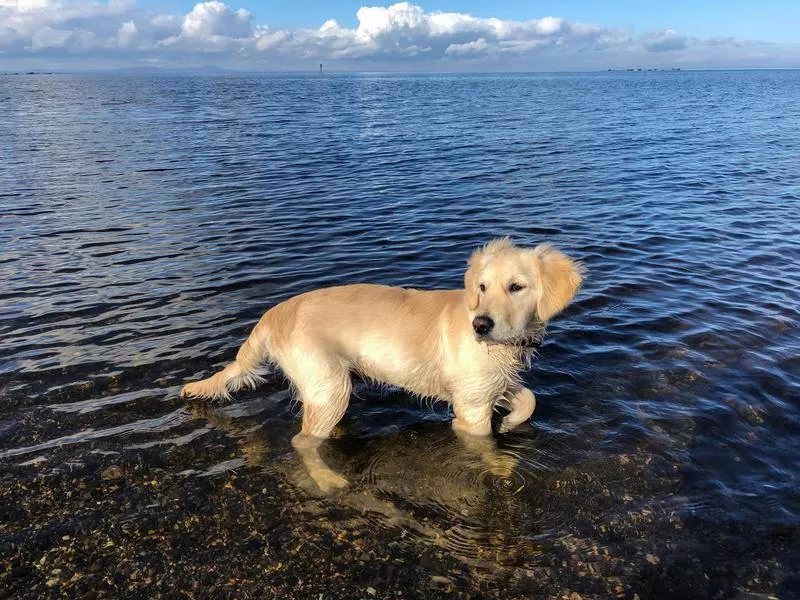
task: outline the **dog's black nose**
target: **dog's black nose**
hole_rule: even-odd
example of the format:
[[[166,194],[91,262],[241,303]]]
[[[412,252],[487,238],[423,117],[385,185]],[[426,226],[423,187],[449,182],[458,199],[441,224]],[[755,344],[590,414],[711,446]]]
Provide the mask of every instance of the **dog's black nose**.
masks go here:
[[[494,321],[489,317],[485,315],[477,315],[473,320],[472,325],[475,332],[479,335],[485,335],[489,333],[494,326]]]

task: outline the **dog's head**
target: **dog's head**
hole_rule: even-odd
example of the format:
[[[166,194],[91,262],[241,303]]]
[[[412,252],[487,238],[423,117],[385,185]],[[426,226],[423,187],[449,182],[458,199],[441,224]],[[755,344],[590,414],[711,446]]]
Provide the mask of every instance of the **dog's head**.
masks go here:
[[[583,267],[546,243],[533,248],[519,248],[508,238],[499,238],[474,252],[465,275],[465,287],[470,317],[477,340],[490,343],[527,345],[540,338],[547,321],[566,307],[581,286]]]

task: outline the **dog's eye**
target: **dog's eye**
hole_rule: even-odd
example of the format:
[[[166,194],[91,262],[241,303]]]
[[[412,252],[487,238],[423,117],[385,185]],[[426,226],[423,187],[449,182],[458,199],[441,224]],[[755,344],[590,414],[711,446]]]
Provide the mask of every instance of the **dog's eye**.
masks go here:
[[[486,287],[485,284],[480,283],[479,288],[481,292],[485,292],[486,291]]]
[[[517,283],[512,283],[509,287],[509,291],[512,293],[518,292],[526,288],[525,287],[525,286],[521,284]]]

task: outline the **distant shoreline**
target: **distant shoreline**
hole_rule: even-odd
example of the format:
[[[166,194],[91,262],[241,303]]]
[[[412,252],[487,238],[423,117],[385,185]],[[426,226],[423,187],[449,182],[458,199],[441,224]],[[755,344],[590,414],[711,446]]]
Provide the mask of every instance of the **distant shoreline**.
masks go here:
[[[264,70],[256,71],[225,69],[175,69],[141,68],[53,70],[0,70],[0,76],[84,75],[159,76],[258,76],[281,75],[287,76],[300,75],[328,76],[367,75],[420,76],[464,75],[463,76],[535,75],[623,73],[668,73],[685,72],[798,71],[800,67],[723,67],[695,68],[673,67],[654,68],[644,67],[610,67],[594,70],[556,71],[373,71],[329,70],[321,73],[317,70]]]

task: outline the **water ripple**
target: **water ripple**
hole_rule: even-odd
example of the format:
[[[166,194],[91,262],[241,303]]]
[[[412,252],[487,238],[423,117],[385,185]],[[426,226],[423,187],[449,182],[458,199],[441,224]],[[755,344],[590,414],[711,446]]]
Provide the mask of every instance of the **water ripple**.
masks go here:
[[[665,554],[700,556],[703,574],[752,553],[711,533],[734,530],[770,549],[776,531],[800,526],[796,452],[800,418],[800,308],[800,173],[800,78],[796,71],[518,76],[254,76],[198,78],[68,76],[3,78],[0,194],[0,460],[16,469],[13,481],[91,471],[114,460],[154,479],[173,478],[203,488],[244,473],[258,494],[272,476],[307,495],[296,521],[310,524],[329,514],[337,540],[364,525],[442,549],[473,567],[526,581],[545,573],[584,570],[590,596],[630,565],[643,578]],[[533,424],[484,448],[466,446],[451,433],[446,406],[430,407],[398,391],[361,389],[325,457],[352,485],[337,497],[316,500],[290,445],[299,412],[281,375],[272,374],[264,390],[239,396],[229,406],[183,407],[176,394],[182,382],[206,375],[229,360],[263,310],[286,298],[321,286],[362,281],[436,288],[460,286],[470,250],[495,235],[514,235],[523,243],[554,242],[585,262],[590,276],[575,303],[553,325],[532,370],[523,377],[539,398]],[[737,590],[705,587],[701,596],[735,596]],[[214,507],[226,487],[203,500]],[[123,515],[125,524],[143,518],[136,511]],[[562,586],[540,594],[561,597]],[[586,565],[605,564],[603,575]]]

